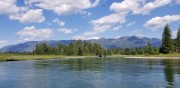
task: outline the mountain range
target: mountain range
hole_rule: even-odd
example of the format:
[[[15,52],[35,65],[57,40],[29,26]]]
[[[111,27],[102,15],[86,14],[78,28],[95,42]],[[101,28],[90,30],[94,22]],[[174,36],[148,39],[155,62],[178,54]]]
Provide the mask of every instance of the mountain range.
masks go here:
[[[97,43],[101,45],[102,47],[107,48],[128,48],[139,47],[146,46],[149,41],[151,42],[154,47],[160,47],[161,45],[161,40],[156,38],[139,37],[135,36],[126,36],[122,37],[114,39],[113,38],[111,39],[101,38],[97,39],[83,40],[87,42]],[[51,40],[47,41],[29,41],[27,42],[14,45],[12,45],[6,46],[0,49],[1,52],[32,52],[35,48],[36,44],[41,43],[46,43],[51,46],[57,46],[59,43],[67,45],[68,44],[77,41],[75,40]]]

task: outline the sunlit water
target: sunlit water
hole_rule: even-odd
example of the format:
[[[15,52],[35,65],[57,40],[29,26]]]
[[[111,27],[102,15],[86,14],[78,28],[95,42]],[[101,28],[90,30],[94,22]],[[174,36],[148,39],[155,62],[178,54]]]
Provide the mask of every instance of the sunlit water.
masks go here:
[[[88,58],[90,59],[84,58],[86,59],[64,59],[56,60],[34,61],[27,61],[5,62],[0,62],[0,88],[180,88],[180,60],[159,60],[137,59],[114,58]]]

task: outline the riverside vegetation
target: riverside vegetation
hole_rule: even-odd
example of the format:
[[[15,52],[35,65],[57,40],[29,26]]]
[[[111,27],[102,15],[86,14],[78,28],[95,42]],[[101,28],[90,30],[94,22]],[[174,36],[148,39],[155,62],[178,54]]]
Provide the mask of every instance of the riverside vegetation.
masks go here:
[[[180,49],[180,26],[177,33],[177,37],[174,39],[171,38],[171,30],[167,24],[164,29],[164,31],[162,35],[162,45],[159,49],[159,47],[153,47],[150,40],[146,46],[135,48],[118,48],[108,49],[104,48],[100,45],[96,43],[92,43],[79,40],[75,42],[71,43],[67,45],[60,44],[55,47],[49,45],[45,43],[37,44],[35,50],[32,52],[22,52],[24,53],[16,52],[14,53],[10,52],[0,53],[0,61],[5,61],[24,60],[29,60],[29,59],[33,60],[37,60],[53,58],[62,58],[68,56],[74,57],[75,56],[86,56],[84,57],[95,56],[104,57],[113,55],[113,56],[118,54],[119,55],[128,55],[153,56],[161,56],[159,57],[166,56],[172,57],[176,56],[179,57]]]

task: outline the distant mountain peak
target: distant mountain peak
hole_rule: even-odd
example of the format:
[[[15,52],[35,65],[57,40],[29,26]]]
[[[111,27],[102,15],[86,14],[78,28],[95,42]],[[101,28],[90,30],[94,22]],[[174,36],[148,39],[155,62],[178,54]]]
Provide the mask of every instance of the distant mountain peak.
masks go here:
[[[82,40],[85,41],[95,43],[97,43],[104,47],[105,48],[126,48],[139,47],[146,46],[149,41],[151,41],[152,45],[156,47],[160,47],[161,45],[161,40],[156,38],[151,38],[135,36],[124,36],[122,37],[114,39],[116,38],[114,38],[108,39],[100,37],[95,37],[92,39],[86,40]],[[76,41],[77,40],[48,40],[50,41],[45,40],[47,41],[29,41],[27,42],[14,45],[7,46],[0,49],[1,52],[32,52],[35,48],[36,44],[40,43],[44,43],[44,42],[52,46],[57,46],[59,43],[64,44],[66,45]]]

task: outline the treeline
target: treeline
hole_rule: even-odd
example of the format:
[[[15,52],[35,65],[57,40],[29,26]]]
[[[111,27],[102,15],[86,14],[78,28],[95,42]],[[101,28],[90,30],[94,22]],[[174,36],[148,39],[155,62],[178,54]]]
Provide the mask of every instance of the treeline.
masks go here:
[[[136,48],[120,48],[110,49],[111,53],[114,54],[131,55],[155,55],[159,54],[159,48],[155,47],[154,48],[150,42],[148,42],[147,46]]]
[[[80,56],[93,55],[100,56],[100,57],[114,54],[131,55],[139,55],[143,54],[148,55],[155,55],[159,54],[159,49],[155,47],[154,48],[150,42],[148,42],[147,46],[142,47],[138,48],[118,48],[110,49],[106,49],[100,46],[99,44],[95,43],[84,42],[79,40],[79,41],[72,43],[71,43],[67,45],[62,44],[58,44],[58,46],[54,47],[51,46],[45,43],[38,44],[37,43],[36,48],[33,52],[33,54],[40,55],[52,55],[50,54],[61,55],[76,56]]]
[[[95,55],[98,56],[102,57],[103,56],[109,55],[111,54],[109,50],[101,47],[99,44],[95,43],[91,43],[79,40],[79,41],[74,42],[67,45],[61,44],[59,44],[55,47],[49,45],[45,43],[39,44],[36,45],[36,49],[33,52],[33,54],[40,55],[48,55],[52,54],[59,55],[77,56]]]

